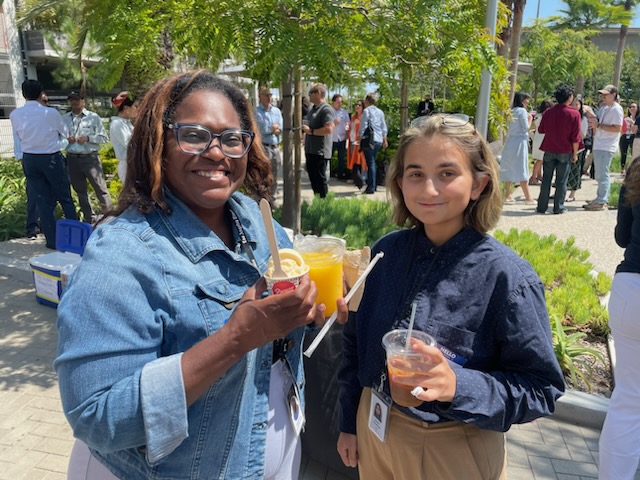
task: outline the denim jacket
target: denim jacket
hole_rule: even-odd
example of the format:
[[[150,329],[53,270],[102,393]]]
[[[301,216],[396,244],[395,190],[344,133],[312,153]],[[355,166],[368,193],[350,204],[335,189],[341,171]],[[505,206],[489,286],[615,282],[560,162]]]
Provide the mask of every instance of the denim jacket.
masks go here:
[[[242,294],[258,280],[266,269],[270,253],[257,203],[236,192],[227,203],[238,216],[259,267],[258,272],[240,247],[240,238],[235,227],[236,249],[232,251],[184,204],[167,191],[167,200],[172,210],[169,215],[157,209],[146,215],[131,208],[111,222],[98,227],[88,241],[83,259],[71,279],[58,309],[59,348],[55,366],[58,373],[64,411],[76,437],[88,444],[94,455],[118,477],[130,480],[155,479],[256,479],[263,478],[270,370],[272,362],[272,342],[247,353],[194,403],[187,407],[181,368],[182,353],[220,328],[229,318]],[[301,352],[304,329],[300,328],[288,335],[288,359],[301,392],[303,387]],[[275,225],[280,247],[292,246],[284,230]]]

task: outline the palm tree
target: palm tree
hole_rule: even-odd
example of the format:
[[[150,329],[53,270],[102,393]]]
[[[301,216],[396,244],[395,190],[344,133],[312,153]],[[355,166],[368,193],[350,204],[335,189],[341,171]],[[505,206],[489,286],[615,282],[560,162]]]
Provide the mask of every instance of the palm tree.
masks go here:
[[[638,0],[625,0],[624,5],[624,11],[629,14],[627,21],[621,21],[619,37],[612,83],[616,85],[619,85],[622,67],[623,54],[625,46],[628,29],[629,24],[634,16],[633,9],[638,3]]]

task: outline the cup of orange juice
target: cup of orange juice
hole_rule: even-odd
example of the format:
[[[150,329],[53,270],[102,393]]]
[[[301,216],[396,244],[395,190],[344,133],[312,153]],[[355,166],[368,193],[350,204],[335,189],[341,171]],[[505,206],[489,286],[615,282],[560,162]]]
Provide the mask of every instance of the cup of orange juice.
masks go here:
[[[294,239],[294,247],[302,256],[305,263],[309,268],[309,276],[316,284],[318,291],[316,302],[325,304],[326,308],[325,315],[330,317],[336,309],[336,300],[343,297],[343,256],[345,249],[345,242],[339,238],[331,237],[299,236]]]

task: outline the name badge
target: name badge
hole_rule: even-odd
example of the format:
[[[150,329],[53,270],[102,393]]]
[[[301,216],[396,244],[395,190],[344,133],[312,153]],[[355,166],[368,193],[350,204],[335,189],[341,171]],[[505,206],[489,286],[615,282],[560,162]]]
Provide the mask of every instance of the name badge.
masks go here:
[[[379,440],[384,443],[385,441],[389,421],[390,413],[391,399],[381,392],[371,389],[371,402],[369,416],[368,427]]]

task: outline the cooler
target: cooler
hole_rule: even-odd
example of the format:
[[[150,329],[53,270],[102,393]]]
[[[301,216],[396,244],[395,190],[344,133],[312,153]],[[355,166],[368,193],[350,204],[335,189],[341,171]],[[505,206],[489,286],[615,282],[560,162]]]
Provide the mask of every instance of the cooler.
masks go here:
[[[63,290],[68,278],[78,265],[84,252],[85,245],[92,231],[92,225],[83,222],[67,219],[56,222],[56,251],[51,253],[32,257],[29,261],[33,274],[36,291],[36,300],[43,305],[57,307]]]

